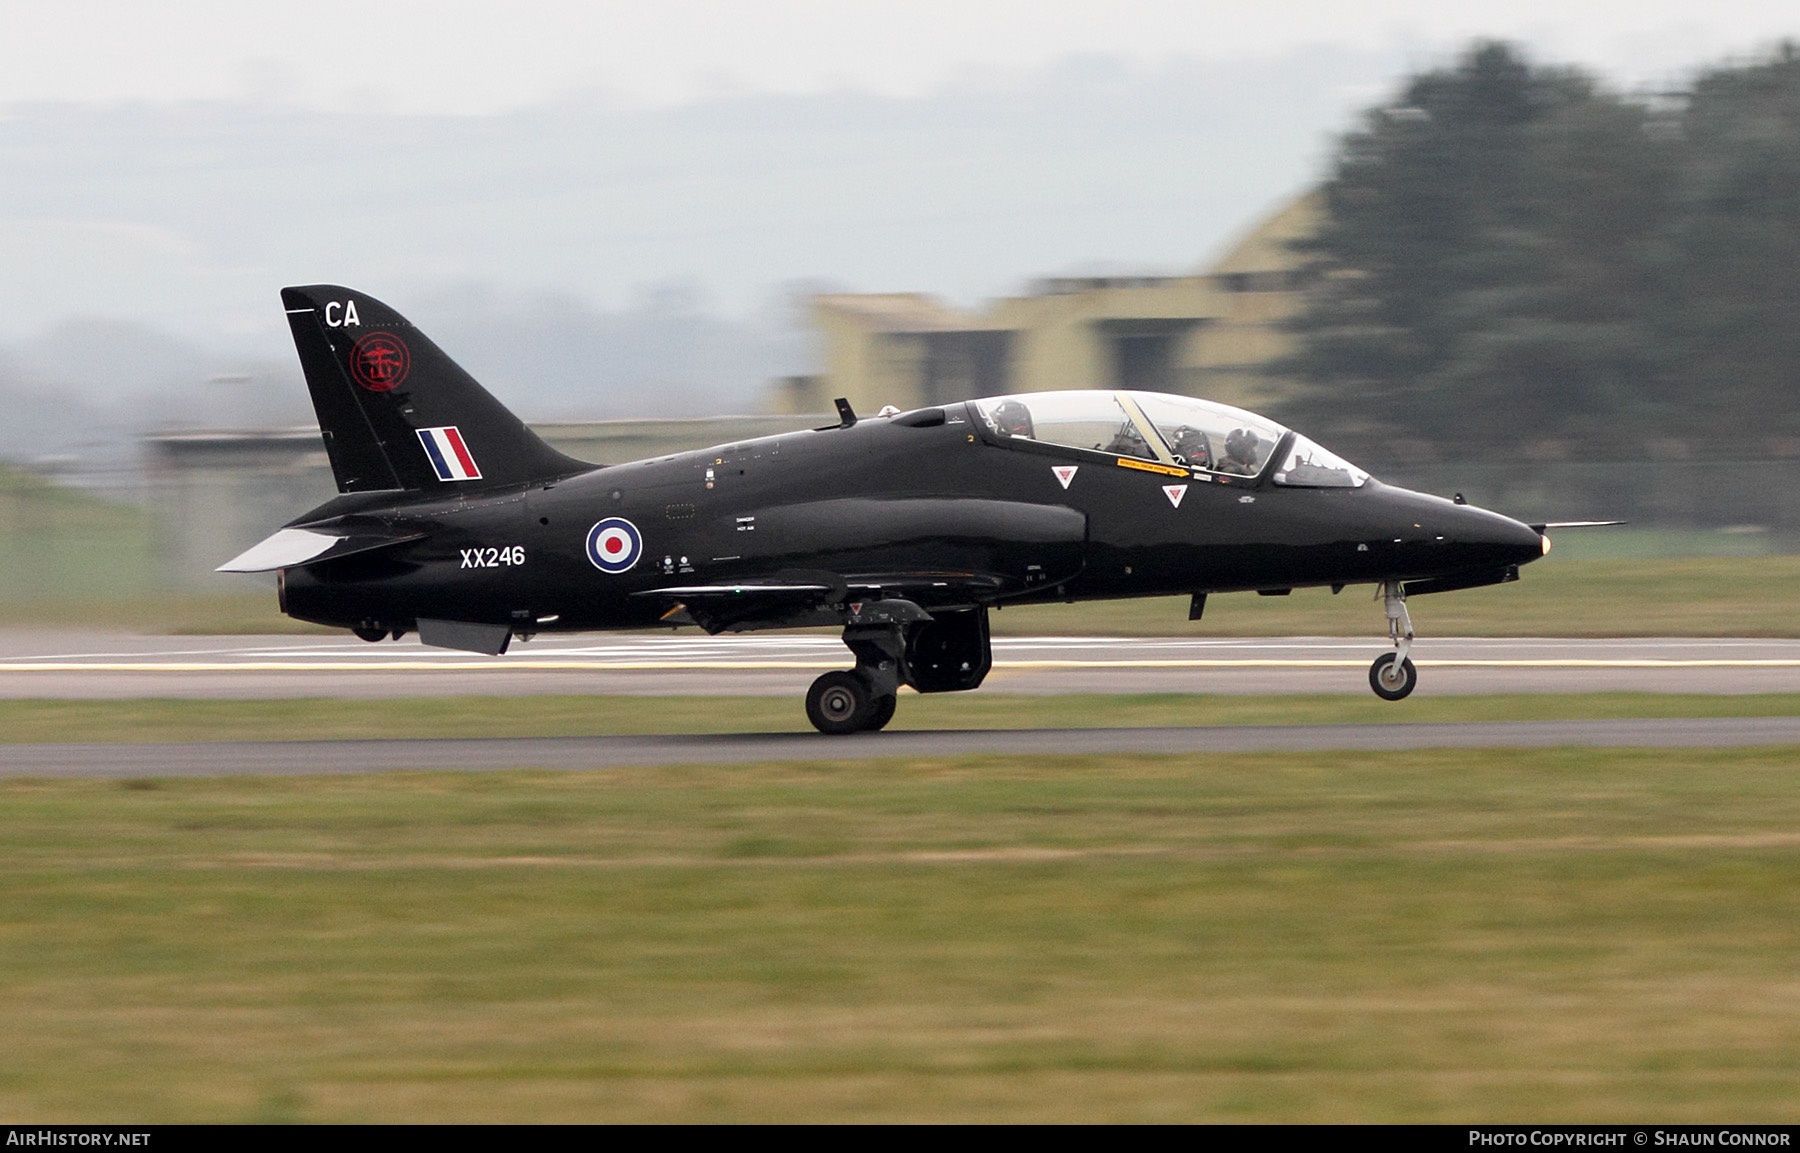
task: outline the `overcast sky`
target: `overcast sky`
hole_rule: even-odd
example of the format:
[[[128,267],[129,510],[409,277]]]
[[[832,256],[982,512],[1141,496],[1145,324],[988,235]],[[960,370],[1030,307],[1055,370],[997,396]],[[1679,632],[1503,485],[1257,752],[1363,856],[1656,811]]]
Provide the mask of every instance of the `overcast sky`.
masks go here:
[[[64,319],[93,316],[142,324],[187,341],[289,360],[275,292],[282,283],[344,282],[386,298],[419,321],[524,314],[631,311],[674,292],[688,307],[759,328],[795,282],[823,281],[862,291],[932,291],[971,305],[1051,273],[1192,270],[1326,171],[1334,139],[1411,71],[1444,64],[1477,36],[1516,40],[1539,62],[1577,63],[1627,87],[1679,83],[1694,69],[1763,52],[1800,28],[1800,14],[1771,0],[1488,0],[1478,5],[1412,0],[1184,2],[1052,0],[642,0],[638,2],[323,0],[280,6],[232,0],[0,0],[0,342],[57,342]]]
[[[255,97],[335,110],[482,113],[571,96],[659,107],[731,92],[806,93],[845,87],[891,95],[918,95],[962,74],[1036,68],[1074,52],[1116,55],[1153,63],[1179,57],[1215,61],[1282,55],[1304,46],[1333,45],[1365,51],[1399,48],[1422,58],[1477,35],[1517,39],[1550,57],[1587,63],[1611,75],[1655,82],[1702,62],[1766,45],[1800,29],[1793,7],[1773,0],[1497,0],[1247,0],[678,0],[314,0],[285,6],[229,0],[0,0],[0,103],[34,100],[112,101]]]

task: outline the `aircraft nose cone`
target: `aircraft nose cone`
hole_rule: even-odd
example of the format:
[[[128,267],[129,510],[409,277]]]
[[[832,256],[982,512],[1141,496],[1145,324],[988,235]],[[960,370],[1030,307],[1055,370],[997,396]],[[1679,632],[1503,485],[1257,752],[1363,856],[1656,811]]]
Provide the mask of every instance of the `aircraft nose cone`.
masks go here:
[[[1471,564],[1517,565],[1538,559],[1545,553],[1543,537],[1530,526],[1506,516],[1483,509],[1462,506],[1463,515],[1451,532],[1456,546],[1468,556]]]

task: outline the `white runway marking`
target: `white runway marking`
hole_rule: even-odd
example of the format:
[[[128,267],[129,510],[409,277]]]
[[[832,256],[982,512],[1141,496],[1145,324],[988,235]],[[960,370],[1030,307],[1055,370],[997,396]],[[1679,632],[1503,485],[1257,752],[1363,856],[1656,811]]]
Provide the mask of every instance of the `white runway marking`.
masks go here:
[[[388,647],[330,640],[277,642],[265,637],[170,648],[166,639],[146,638],[146,647],[134,650],[120,646],[66,653],[14,654],[0,658],[0,674],[56,672],[174,673],[431,672],[478,673],[588,671],[634,672],[820,670],[842,667],[847,656],[835,636],[767,636],[727,638],[641,637],[598,643],[536,641],[530,652],[495,658],[426,649],[413,643]],[[1362,667],[1388,647],[1375,638],[1190,638],[1034,637],[995,639],[995,671],[1123,670],[1342,669]],[[1414,662],[1421,668],[1502,669],[1800,669],[1800,641],[1746,639],[1648,639],[1606,640],[1446,638],[1416,643]]]
[[[642,634],[542,635],[499,658],[422,647],[415,639],[374,644],[333,636],[218,636],[190,638],[0,630],[0,698],[124,699],[141,697],[260,698],[309,696],[522,695],[586,693],[648,695],[799,695],[817,673],[848,667],[850,655],[836,635],[763,633],[750,635]],[[1390,646],[1379,637],[997,637],[985,691],[1031,695],[1069,693],[1365,693],[1368,663]],[[1428,637],[1411,650],[1426,694],[1566,692],[1800,693],[1800,639],[1710,638],[1563,639]]]
[[[411,672],[692,671],[830,670],[847,664],[845,659],[809,661],[693,661],[661,662],[532,660],[481,662],[439,661],[333,662],[242,661],[238,662],[130,662],[0,663],[0,673],[61,672],[191,673],[254,672]],[[994,661],[994,670],[1263,669],[1313,669],[1366,668],[1370,662],[1362,660],[1243,660],[1095,661]],[[1418,668],[1560,668],[1627,669],[1800,668],[1800,660],[1436,660],[1420,659],[1413,662]]]

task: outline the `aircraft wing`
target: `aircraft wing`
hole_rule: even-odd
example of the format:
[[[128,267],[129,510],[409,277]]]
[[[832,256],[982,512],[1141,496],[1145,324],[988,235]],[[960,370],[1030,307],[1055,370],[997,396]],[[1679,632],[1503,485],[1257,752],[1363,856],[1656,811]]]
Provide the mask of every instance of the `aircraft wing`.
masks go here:
[[[729,584],[667,586],[633,594],[666,602],[670,606],[661,619],[672,624],[695,623],[710,633],[761,628],[855,623],[884,624],[929,619],[929,606],[962,605],[992,601],[1001,589],[1000,579],[978,573],[915,573],[838,575],[821,573],[818,580],[755,579]]]
[[[370,530],[303,528],[284,528],[217,568],[217,572],[238,573],[264,572],[334,559],[423,538],[424,533],[396,534]]]

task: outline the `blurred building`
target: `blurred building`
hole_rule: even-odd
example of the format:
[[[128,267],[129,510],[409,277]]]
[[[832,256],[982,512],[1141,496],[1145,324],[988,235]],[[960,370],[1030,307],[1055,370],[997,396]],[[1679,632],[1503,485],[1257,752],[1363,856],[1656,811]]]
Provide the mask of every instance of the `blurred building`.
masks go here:
[[[858,412],[871,413],[886,404],[907,408],[1003,392],[1120,387],[1198,395],[1255,409],[1275,385],[1259,370],[1291,347],[1279,326],[1299,305],[1297,277],[1301,261],[1290,242],[1310,234],[1319,221],[1320,199],[1314,192],[1283,206],[1205,271],[1173,276],[1057,278],[1038,281],[1028,295],[1000,300],[981,313],[964,312],[922,294],[841,294],[816,297],[813,308],[825,351],[824,375],[778,381],[775,405],[785,411],[829,411],[833,397],[847,397]]]

